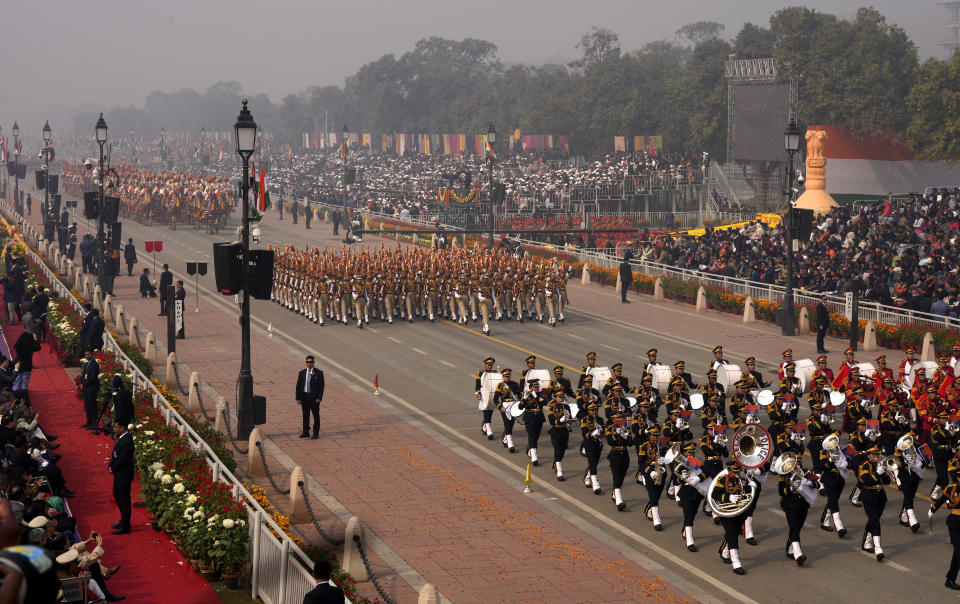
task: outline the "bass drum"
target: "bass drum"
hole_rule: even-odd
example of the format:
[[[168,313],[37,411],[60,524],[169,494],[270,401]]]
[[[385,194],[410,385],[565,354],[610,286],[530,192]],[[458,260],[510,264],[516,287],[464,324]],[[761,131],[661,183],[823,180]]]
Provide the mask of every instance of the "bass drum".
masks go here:
[[[493,402],[494,395],[499,384],[503,382],[502,374],[493,372],[487,372],[482,375],[481,380],[481,398],[479,402],[479,410],[490,410],[495,409]]]
[[[664,365],[658,365],[651,367],[649,367],[648,372],[653,376],[652,387],[657,389],[658,392],[663,396],[668,392],[670,379],[671,379],[671,372],[670,368]]]

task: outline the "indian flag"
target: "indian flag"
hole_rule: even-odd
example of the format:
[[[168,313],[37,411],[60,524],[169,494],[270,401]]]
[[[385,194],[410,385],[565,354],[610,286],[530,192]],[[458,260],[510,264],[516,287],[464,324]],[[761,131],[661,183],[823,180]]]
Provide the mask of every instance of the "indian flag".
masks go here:
[[[258,199],[258,211],[263,215],[270,206],[270,202],[269,193],[267,192],[265,180],[265,167],[261,164],[260,178],[259,182]]]
[[[486,156],[485,154],[486,159],[491,159],[496,160],[497,158],[490,142],[486,140]]]

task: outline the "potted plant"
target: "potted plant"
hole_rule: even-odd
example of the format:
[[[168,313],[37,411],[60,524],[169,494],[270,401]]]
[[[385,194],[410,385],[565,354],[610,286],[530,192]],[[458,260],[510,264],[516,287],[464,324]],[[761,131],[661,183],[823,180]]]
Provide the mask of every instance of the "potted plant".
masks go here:
[[[208,554],[214,562],[215,568],[221,571],[222,577],[228,588],[232,589],[236,587],[240,570],[248,556],[248,533],[244,519],[223,518],[219,523],[214,523],[212,532],[214,539]]]

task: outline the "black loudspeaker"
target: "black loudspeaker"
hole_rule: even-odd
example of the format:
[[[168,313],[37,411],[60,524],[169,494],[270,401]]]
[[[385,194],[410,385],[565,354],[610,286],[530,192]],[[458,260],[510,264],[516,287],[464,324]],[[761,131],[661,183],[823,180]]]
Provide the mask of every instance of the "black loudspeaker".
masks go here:
[[[214,265],[217,291],[225,295],[232,295],[239,292],[242,279],[242,248],[240,242],[228,242],[226,243],[214,243],[213,248]]]
[[[36,190],[43,190],[46,186],[46,173],[43,169],[35,171],[36,185]]]
[[[269,300],[271,295],[273,276],[274,250],[258,250],[249,250],[250,264],[250,294],[253,298]]]
[[[793,221],[792,226],[796,235],[796,238],[802,241],[808,241],[813,230],[813,217],[814,213],[812,209],[800,209],[794,208]]]
[[[59,219],[61,208],[62,197],[58,194],[51,194],[51,215],[56,217]]]
[[[14,176],[16,173],[16,166],[15,162],[11,161],[6,162],[7,174],[9,176]]]
[[[105,196],[105,202],[103,208],[103,221],[108,224],[111,224],[117,222],[119,215],[120,198],[117,197]]]
[[[49,175],[47,178],[47,184],[49,191],[51,195],[57,194],[59,189],[59,175]]]
[[[266,424],[266,397],[257,395],[252,396],[252,402],[253,420],[255,425],[262,425]]]
[[[116,250],[120,250],[122,247],[122,223],[115,222],[111,224],[111,231],[112,249]]]
[[[84,193],[84,215],[87,219],[94,220],[98,218],[100,213],[99,210],[99,191],[88,191]]]
[[[18,171],[17,178],[21,180],[25,180],[27,173],[27,166],[24,164],[20,164],[19,163],[17,173]]]
[[[344,183],[347,185],[352,185],[355,183],[356,175],[356,169],[351,167],[345,170],[344,179]]]

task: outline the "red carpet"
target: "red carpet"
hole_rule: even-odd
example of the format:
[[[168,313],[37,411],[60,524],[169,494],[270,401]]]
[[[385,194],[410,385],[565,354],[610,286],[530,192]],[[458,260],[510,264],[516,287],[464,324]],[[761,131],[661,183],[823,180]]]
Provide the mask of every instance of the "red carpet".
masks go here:
[[[92,530],[104,535],[103,546],[106,552],[102,561],[106,567],[122,564],[122,568],[108,582],[109,589],[132,603],[169,603],[196,604],[219,603],[220,599],[207,582],[193,571],[190,565],[164,535],[151,530],[148,513],[145,507],[133,507],[131,534],[118,536],[110,535],[111,524],[119,520],[119,515],[112,497],[112,477],[107,468],[113,441],[106,435],[97,436],[79,427],[84,421],[82,402],[76,395],[74,384],[46,344],[34,356],[34,366],[29,387],[32,407],[40,412],[41,426],[57,435],[61,447],[56,451],[64,456],[58,463],[70,488],[78,495],[67,501],[77,521],[81,538],[87,538]],[[5,335],[10,346],[22,332],[20,324],[6,328]],[[132,491],[135,505],[139,489],[135,481]]]

